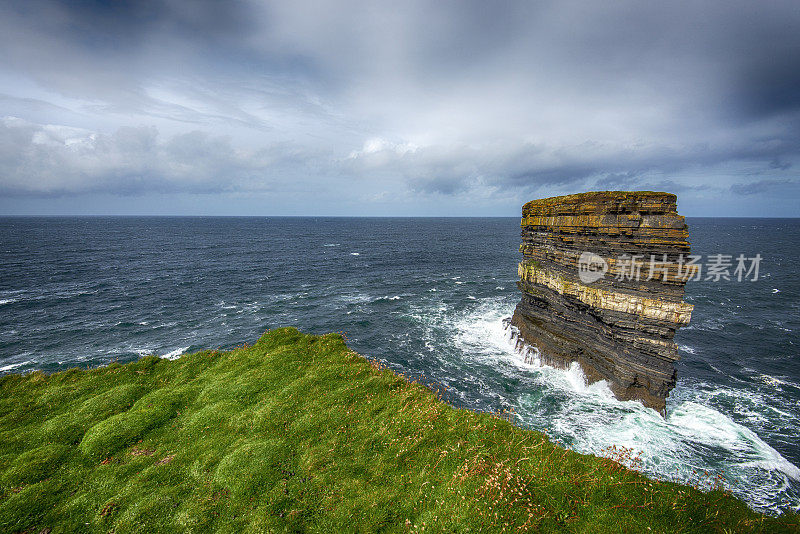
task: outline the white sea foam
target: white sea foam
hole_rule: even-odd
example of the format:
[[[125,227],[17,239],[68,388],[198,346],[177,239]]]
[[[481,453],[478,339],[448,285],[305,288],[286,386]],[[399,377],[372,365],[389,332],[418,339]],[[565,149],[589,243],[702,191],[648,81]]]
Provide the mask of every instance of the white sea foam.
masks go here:
[[[322,246],[327,247],[335,247],[340,246],[340,243],[328,243],[330,244],[325,244]]]
[[[350,255],[355,256],[360,256],[360,253],[356,252],[351,252]]]
[[[779,377],[763,374],[758,374],[757,379],[772,387],[776,387],[787,386],[796,388],[800,389],[800,384],[794,382],[789,380],[784,376],[777,376]]]
[[[8,299],[0,299],[0,305],[10,304],[18,301],[17,300],[17,299],[10,298]]]
[[[384,296],[375,298],[368,298],[368,301],[372,303],[384,302],[391,301],[397,301],[402,299],[402,296],[398,295],[391,296],[387,295]]]
[[[22,361],[24,362],[19,362],[11,364],[10,364],[0,367],[0,372],[12,370],[29,363],[32,363],[29,361]]]
[[[782,385],[787,384],[784,381],[769,375],[761,374],[757,376],[758,380],[771,387],[780,390]]]
[[[172,360],[178,359],[182,355],[188,350],[189,346],[184,347],[176,349],[165,354],[160,357],[162,358]]]

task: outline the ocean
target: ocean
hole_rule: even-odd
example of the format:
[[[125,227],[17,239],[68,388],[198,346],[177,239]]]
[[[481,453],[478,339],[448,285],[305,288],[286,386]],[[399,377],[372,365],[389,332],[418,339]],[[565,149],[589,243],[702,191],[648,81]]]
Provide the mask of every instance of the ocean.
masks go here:
[[[609,454],[610,447],[627,447],[641,460],[640,470],[654,477],[704,485],[716,478],[755,509],[772,513],[800,509],[800,283],[796,275],[800,244],[800,219],[688,219],[693,254],[762,255],[758,281],[699,281],[687,283],[685,300],[695,305],[692,322],[675,336],[681,352],[677,385],[667,402],[667,419],[635,402],[617,402],[602,382],[587,387],[578,368],[559,370],[525,363],[503,326],[520,297],[515,285],[520,242],[518,218],[232,218],[87,217],[83,218],[0,218],[0,373],[60,370],[134,360],[149,353],[172,359],[185,352],[253,343],[265,329],[291,325],[309,333],[344,332],[353,349],[415,379],[441,387],[446,400],[456,406],[485,411],[507,411],[518,425],[546,432],[554,442],[582,453]]]

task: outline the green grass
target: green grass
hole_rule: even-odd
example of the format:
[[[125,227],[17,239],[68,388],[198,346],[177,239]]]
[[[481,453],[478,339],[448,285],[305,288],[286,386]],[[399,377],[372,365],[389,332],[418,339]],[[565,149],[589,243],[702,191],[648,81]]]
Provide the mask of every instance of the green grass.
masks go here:
[[[351,352],[339,335],[309,336],[291,328],[267,332],[255,345],[226,352],[208,351],[183,356],[175,362],[148,357],[134,363],[52,374],[9,375],[0,379],[0,532],[159,532],[271,532],[275,531],[372,532],[522,530],[593,532],[661,532],[798,531],[798,516],[789,514],[774,519],[757,514],[728,494],[651,480],[611,460],[569,452],[550,443],[544,435],[515,427],[499,416],[456,409],[440,401],[435,393]]]

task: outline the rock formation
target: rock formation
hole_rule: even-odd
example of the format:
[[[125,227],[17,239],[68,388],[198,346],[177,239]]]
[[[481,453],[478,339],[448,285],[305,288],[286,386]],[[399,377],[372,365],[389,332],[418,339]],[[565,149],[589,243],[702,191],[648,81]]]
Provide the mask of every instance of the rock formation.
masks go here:
[[[614,192],[585,193],[531,201],[523,206],[521,226],[523,260],[519,265],[521,299],[511,320],[519,344],[532,346],[543,364],[564,367],[578,361],[589,381],[606,380],[614,394],[621,400],[636,399],[665,415],[666,396],[675,385],[676,373],[673,364],[679,357],[673,337],[678,327],[689,323],[692,306],[682,301],[685,281],[695,273],[687,258],[690,251],[687,226],[676,210],[676,195],[658,192]]]

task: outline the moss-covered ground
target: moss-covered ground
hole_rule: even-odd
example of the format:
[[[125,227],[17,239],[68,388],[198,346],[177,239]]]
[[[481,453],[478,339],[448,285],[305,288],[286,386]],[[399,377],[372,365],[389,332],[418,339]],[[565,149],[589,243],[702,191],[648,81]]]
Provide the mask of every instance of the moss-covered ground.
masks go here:
[[[798,531],[798,516],[764,517],[723,491],[702,492],[687,486],[653,481],[610,460],[573,453],[550,443],[543,434],[515,427],[500,416],[455,409],[440,400],[435,393],[351,352],[340,335],[310,336],[289,328],[267,332],[255,345],[226,352],[209,351],[185,355],[175,362],[149,357],[130,364],[46,374],[10,375],[0,379],[0,532],[247,532],[304,531],[328,532],[489,531],[662,532]]]

